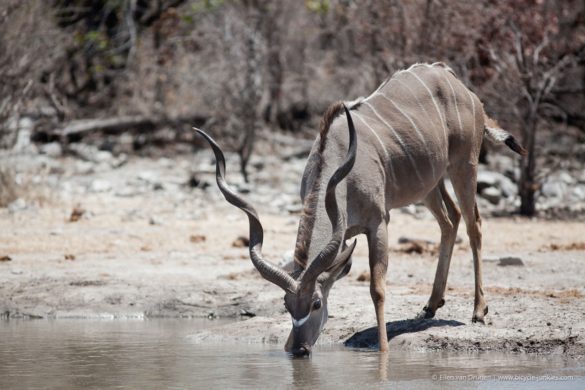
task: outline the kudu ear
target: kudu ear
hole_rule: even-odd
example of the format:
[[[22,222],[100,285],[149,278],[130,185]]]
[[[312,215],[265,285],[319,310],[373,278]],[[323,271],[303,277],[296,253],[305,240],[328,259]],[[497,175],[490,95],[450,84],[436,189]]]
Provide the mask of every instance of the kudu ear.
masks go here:
[[[318,281],[321,283],[331,283],[335,281],[340,279],[348,274],[351,268],[352,264],[352,254],[357,244],[357,240],[354,240],[352,244],[344,248],[331,265],[326,271],[319,276]]]

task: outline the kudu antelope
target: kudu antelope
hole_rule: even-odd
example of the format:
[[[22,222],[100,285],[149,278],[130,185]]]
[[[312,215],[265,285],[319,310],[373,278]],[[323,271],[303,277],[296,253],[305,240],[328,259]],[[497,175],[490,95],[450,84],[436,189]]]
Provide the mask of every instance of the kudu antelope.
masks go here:
[[[465,221],[472,251],[475,277],[475,300],[472,320],[482,322],[488,311],[482,288],[481,245],[481,221],[475,200],[478,157],[484,135],[498,143],[504,143],[519,154],[526,153],[512,136],[497,126],[485,113],[481,102],[443,63],[417,64],[392,76],[367,98],[361,98],[347,105],[336,103],[329,108],[322,119],[319,134],[310,153],[301,182],[301,196],[304,208],[299,225],[294,256],[294,271],[290,274],[262,257],[263,229],[254,207],[226,186],[224,157],[219,147],[208,135],[198,130],[211,145],[216,157],[218,186],[228,201],[244,211],[249,218],[250,238],[249,248],[251,260],[262,276],[285,291],[284,303],[292,318],[293,327],[284,349],[296,355],[308,355],[328,318],[327,298],[333,283],[349,272],[355,241],[347,247],[344,241],[362,233],[367,236],[371,276],[370,291],[376,312],[380,351],[389,349],[384,316],[385,282],[388,260],[388,234],[389,210],[422,201],[435,217],[441,229],[439,259],[431,296],[418,317],[431,319],[443,304],[450,261],[461,214]],[[458,208],[445,189],[444,179],[448,173],[459,203]]]

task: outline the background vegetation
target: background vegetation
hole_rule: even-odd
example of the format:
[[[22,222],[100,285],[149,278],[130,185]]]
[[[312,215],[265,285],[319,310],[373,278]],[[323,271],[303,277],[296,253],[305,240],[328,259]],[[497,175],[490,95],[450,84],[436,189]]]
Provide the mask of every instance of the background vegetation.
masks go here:
[[[552,163],[544,153],[549,145],[566,135],[577,141],[557,153],[560,161],[585,161],[585,4],[578,0],[457,1],[437,0],[307,0],[303,1],[267,0],[63,0],[41,1],[0,0],[0,143],[3,148],[14,148],[25,119],[36,142],[78,140],[98,129],[110,134],[133,130],[133,149],[138,150],[149,142],[176,144],[193,142],[191,125],[203,125],[214,134],[222,134],[240,154],[244,176],[257,134],[288,132],[312,138],[320,115],[331,102],[369,94],[390,74],[413,63],[443,61],[449,64],[466,84],[480,96],[488,112],[518,136],[531,153],[522,161],[519,188],[522,214],[533,215],[540,183]]]

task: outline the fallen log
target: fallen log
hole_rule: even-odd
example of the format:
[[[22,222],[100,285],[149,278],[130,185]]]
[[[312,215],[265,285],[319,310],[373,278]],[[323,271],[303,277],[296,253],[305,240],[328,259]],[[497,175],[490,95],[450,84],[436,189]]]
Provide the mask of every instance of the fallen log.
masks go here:
[[[179,126],[183,125],[187,126],[200,126],[207,122],[207,118],[199,115],[182,116],[178,117],[154,116],[148,116],[139,115],[135,116],[125,116],[106,118],[98,118],[73,120],[65,124],[61,127],[55,128],[46,132],[51,136],[61,139],[62,142],[66,142],[72,137],[82,137],[87,134],[97,132],[119,133],[131,130],[153,131],[164,126]]]
[[[90,119],[74,120],[68,123],[64,128],[54,130],[59,136],[67,137],[73,135],[79,135],[83,133],[98,131],[124,131],[130,128],[155,127],[163,122],[159,117],[158,119],[142,116],[125,116],[121,117],[118,117],[102,119]]]

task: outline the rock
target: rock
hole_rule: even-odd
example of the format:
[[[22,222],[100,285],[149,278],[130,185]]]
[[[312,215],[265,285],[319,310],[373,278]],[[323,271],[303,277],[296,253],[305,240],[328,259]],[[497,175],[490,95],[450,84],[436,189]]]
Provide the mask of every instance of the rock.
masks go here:
[[[517,257],[501,257],[497,265],[500,266],[524,266],[524,264],[521,258]]]
[[[149,224],[152,225],[163,225],[163,220],[155,216],[151,216],[149,220]]]
[[[111,152],[107,151],[97,151],[95,154],[94,158],[95,162],[100,163],[104,163],[102,162],[109,163],[113,158],[113,156]]]
[[[243,194],[247,194],[251,192],[250,185],[247,183],[243,182],[241,183],[236,183],[234,186],[239,193]]]
[[[299,214],[301,213],[303,209],[303,205],[300,203],[293,203],[288,205],[284,208],[291,214]]]
[[[578,185],[574,187],[571,193],[572,197],[577,200],[580,201],[585,201],[585,185]]]
[[[138,179],[152,184],[160,182],[159,178],[157,174],[151,171],[143,171],[139,173],[138,174]]]
[[[567,172],[565,171],[561,171],[556,175],[556,179],[568,185],[571,185],[575,183],[575,179]]]
[[[206,236],[201,234],[194,234],[190,236],[190,242],[193,243],[198,243],[205,242],[206,240]]]
[[[518,193],[518,186],[508,177],[504,175],[501,175],[499,182],[498,180],[498,185],[504,197],[508,197],[507,198],[516,196]]]
[[[292,272],[294,267],[294,250],[291,250],[284,253],[283,252],[282,258],[278,265],[282,268],[287,272]]]
[[[402,213],[411,215],[416,216],[417,210],[415,205],[413,204],[408,205],[408,206],[400,208],[400,210]]]
[[[192,174],[189,179],[187,183],[188,186],[192,188],[196,188],[205,189],[209,187],[210,187],[210,183],[204,180],[200,179],[194,174]]]
[[[112,188],[112,186],[110,182],[104,179],[95,179],[91,184],[89,190],[90,188],[90,191],[95,193],[106,192],[110,191]]]
[[[494,258],[483,258],[483,262],[495,264],[499,266],[524,266],[524,263],[521,258],[517,257],[505,256],[504,257]]]
[[[76,161],[75,163],[74,170],[76,174],[85,175],[87,175],[95,172],[95,164],[91,162],[85,161]]]
[[[21,198],[19,198],[11,202],[7,207],[10,212],[13,213],[24,210],[27,208],[27,204],[25,200]]]
[[[18,122],[16,133],[16,138],[15,143],[12,150],[16,152],[23,153],[36,153],[37,149],[35,145],[31,143],[31,137],[34,129],[33,120],[27,117],[22,117]]]
[[[368,271],[364,271],[355,279],[358,281],[362,282],[366,282],[370,281],[370,274]]]
[[[499,203],[502,196],[501,190],[499,188],[493,187],[487,187],[482,190],[480,195],[491,203],[495,205]]]
[[[125,186],[115,191],[115,195],[119,197],[130,197],[138,195],[141,191],[137,190],[137,189],[130,186]]]
[[[511,197],[516,195],[518,191],[517,186],[510,178],[498,172],[494,172],[490,171],[480,170],[477,177],[477,188],[479,193],[480,193],[487,188],[495,187],[501,190],[501,195],[507,197]]]
[[[401,244],[405,244],[414,242],[418,243],[422,245],[434,245],[437,243],[436,242],[429,240],[419,239],[402,236],[398,238],[398,243]]]
[[[477,187],[480,192],[484,189],[490,187],[494,187],[497,185],[498,181],[497,173],[489,171],[479,170],[477,176]]]
[[[78,205],[74,207],[71,213],[69,220],[71,222],[75,222],[81,219],[81,218],[85,213],[85,209],[84,209],[79,205]]]
[[[233,241],[232,246],[232,247],[236,247],[241,248],[250,246],[249,245],[249,240],[248,238],[243,236],[239,236],[236,240]]]
[[[40,152],[54,158],[57,158],[61,156],[63,151],[60,143],[56,142],[52,142],[42,145],[40,148]]]
[[[255,313],[250,311],[246,309],[241,309],[240,312],[240,316],[245,317],[249,317],[251,318],[256,316],[256,314]]]
[[[567,191],[567,186],[565,182],[554,180],[548,180],[542,185],[541,192],[543,196],[550,198],[562,198]]]

